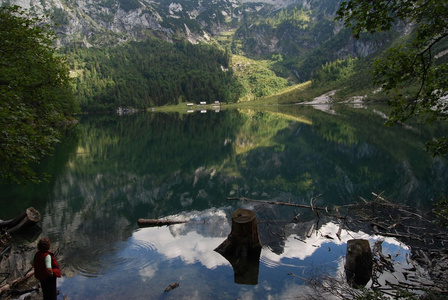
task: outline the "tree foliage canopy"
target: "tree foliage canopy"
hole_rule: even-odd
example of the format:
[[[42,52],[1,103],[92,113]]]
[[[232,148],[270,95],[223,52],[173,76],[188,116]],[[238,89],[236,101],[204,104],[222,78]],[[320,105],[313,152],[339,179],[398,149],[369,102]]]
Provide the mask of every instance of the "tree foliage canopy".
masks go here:
[[[171,43],[155,39],[149,39],[144,42],[131,42],[111,48],[75,48],[69,49],[67,53],[68,59],[77,74],[75,92],[81,104],[81,108],[86,111],[100,111],[113,110],[120,106],[143,108],[183,102],[199,102],[204,101],[210,103],[215,101],[226,102],[235,102],[241,93],[241,88],[230,65],[230,56],[227,51],[223,51],[214,46],[203,44],[194,45],[187,42]]]
[[[447,56],[448,48],[448,0],[413,0],[405,1],[395,0],[385,1],[351,0],[343,1],[337,13],[337,19],[342,20],[347,27],[351,27],[355,39],[365,32],[372,33],[388,30],[399,24],[406,24],[405,30],[411,29],[402,42],[388,49],[382,58],[375,62],[373,71],[375,82],[392,95],[390,103],[393,108],[393,112],[389,119],[390,124],[405,121],[414,116],[423,116],[428,123],[437,120],[447,121],[448,117],[448,60]],[[445,155],[448,151],[448,137],[443,137],[435,141],[428,142],[429,151],[436,155]]]
[[[0,133],[0,179],[18,182],[39,181],[39,176],[31,169],[30,164],[38,162],[44,156],[48,154],[52,146],[59,138],[59,126],[68,121],[77,110],[77,106],[72,91],[69,75],[69,71],[62,57],[57,56],[53,45],[54,35],[47,27],[39,25],[43,23],[41,18],[33,17],[17,7],[0,7]]]

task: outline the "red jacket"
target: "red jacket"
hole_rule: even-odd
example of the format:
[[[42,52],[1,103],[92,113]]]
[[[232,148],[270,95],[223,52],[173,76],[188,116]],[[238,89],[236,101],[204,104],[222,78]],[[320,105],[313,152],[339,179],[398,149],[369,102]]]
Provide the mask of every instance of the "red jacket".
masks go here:
[[[40,280],[45,280],[49,278],[50,276],[47,271],[45,264],[45,257],[48,255],[52,256],[51,257],[51,261],[52,269],[54,276],[59,277],[61,277],[61,274],[59,266],[52,252],[45,252],[37,251],[34,257],[34,277]]]

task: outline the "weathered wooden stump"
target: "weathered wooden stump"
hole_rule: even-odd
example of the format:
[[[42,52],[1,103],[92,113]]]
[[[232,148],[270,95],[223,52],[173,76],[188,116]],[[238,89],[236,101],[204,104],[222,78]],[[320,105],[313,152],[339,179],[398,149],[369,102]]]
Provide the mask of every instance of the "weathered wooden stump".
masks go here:
[[[232,229],[226,240],[217,247],[214,251],[218,252],[229,261],[233,268],[234,272],[234,277],[235,283],[244,284],[249,284],[254,285],[258,283],[259,261],[262,246],[259,239],[258,232],[258,222],[255,214],[253,211],[245,209],[237,209],[232,215]]]
[[[258,222],[255,214],[253,211],[245,209],[237,209],[232,215],[232,225],[231,232],[225,241],[214,250],[223,255],[243,256],[244,257],[250,256],[252,252],[262,248],[258,235]]]
[[[364,286],[368,283],[372,276],[373,261],[373,257],[368,240],[360,239],[352,239],[347,242],[347,250],[345,268],[346,275],[347,281],[352,287]]]
[[[40,213],[35,209],[32,207],[26,209],[26,211],[19,215],[15,218],[7,221],[0,221],[0,228],[6,228],[9,233],[13,233],[29,226],[37,223],[40,221],[41,217]]]

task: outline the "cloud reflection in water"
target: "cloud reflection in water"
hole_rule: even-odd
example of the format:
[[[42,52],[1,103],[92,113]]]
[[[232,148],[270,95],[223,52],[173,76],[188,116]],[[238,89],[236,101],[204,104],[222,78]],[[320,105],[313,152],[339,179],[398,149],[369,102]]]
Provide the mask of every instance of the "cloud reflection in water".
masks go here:
[[[303,285],[304,281],[288,274],[298,274],[306,278],[322,272],[332,276],[338,276],[343,273],[344,258],[346,249],[346,243],[349,239],[358,238],[368,239],[372,246],[380,237],[361,232],[357,233],[344,230],[340,241],[336,236],[339,226],[332,222],[325,224],[311,237],[303,239],[293,234],[287,237],[283,251],[279,254],[272,252],[268,247],[264,247],[261,254],[258,284],[253,286],[234,284],[232,267],[226,259],[213,250],[222,243],[230,232],[230,224],[224,209],[211,209],[201,212],[192,212],[169,217],[171,219],[181,218],[191,220],[184,224],[160,227],[143,228],[137,229],[115,254],[120,265],[112,266],[104,280],[108,280],[109,291],[113,294],[114,289],[119,289],[122,284],[114,286],[110,281],[124,282],[128,291],[136,294],[129,298],[138,299],[144,295],[153,299],[162,298],[164,288],[173,282],[179,282],[180,288],[172,291],[172,296],[182,299],[207,299],[221,295],[223,299],[240,298],[245,299],[289,297],[306,289]],[[100,282],[84,281],[79,275],[73,278],[61,280],[61,288],[66,291],[73,289],[74,285],[82,283],[86,288],[87,293],[70,299],[81,299],[85,297],[92,299],[103,299],[99,286],[104,285],[100,276],[96,279]],[[392,238],[383,238],[383,251],[385,255],[390,254],[401,269],[411,266],[405,260],[410,251],[407,246]],[[127,259],[133,262],[127,264],[122,261]],[[394,277],[388,274],[387,281]],[[132,265],[132,269],[122,270]],[[98,286],[88,288],[89,284]],[[131,257],[138,254],[139,258]],[[329,240],[328,235],[334,238]]]

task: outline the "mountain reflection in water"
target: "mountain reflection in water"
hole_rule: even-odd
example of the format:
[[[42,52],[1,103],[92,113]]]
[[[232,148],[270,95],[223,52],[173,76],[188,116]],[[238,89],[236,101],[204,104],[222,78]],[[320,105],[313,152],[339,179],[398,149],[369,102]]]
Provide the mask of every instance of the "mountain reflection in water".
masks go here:
[[[54,155],[44,160],[37,168],[52,175],[50,182],[39,185],[3,186],[0,204],[3,219],[10,219],[21,213],[26,207],[33,206],[41,212],[43,236],[51,237],[54,249],[59,248],[64,276],[59,282],[61,292],[70,299],[156,299],[166,297],[164,290],[170,284],[178,282],[180,286],[168,293],[169,297],[184,299],[236,299],[292,298],[304,293],[304,280],[319,271],[335,275],[340,271],[346,249],[345,241],[356,236],[367,238],[373,243],[377,237],[361,233],[344,231],[344,239],[335,238],[335,224],[327,222],[317,232],[304,241],[299,240],[315,216],[308,210],[226,200],[225,197],[242,197],[305,204],[318,195],[315,205],[333,207],[357,202],[360,197],[371,200],[372,192],[384,192],[384,196],[393,201],[419,208],[429,208],[446,190],[448,168],[445,160],[428,156],[424,150],[424,142],[444,130],[437,126],[385,127],[383,116],[388,110],[384,107],[354,109],[346,106],[333,107],[333,115],[306,106],[270,107],[274,111],[234,110],[205,114],[198,112],[187,114],[142,113],[126,116],[84,116],[77,127],[56,147]],[[230,233],[229,215],[239,207],[254,209],[257,215],[262,249],[257,285],[235,285],[233,268],[221,255],[213,251]],[[190,219],[189,223],[157,228],[137,228],[138,218],[162,218],[166,216]],[[383,249],[401,259],[410,250],[391,239],[386,239]]]

